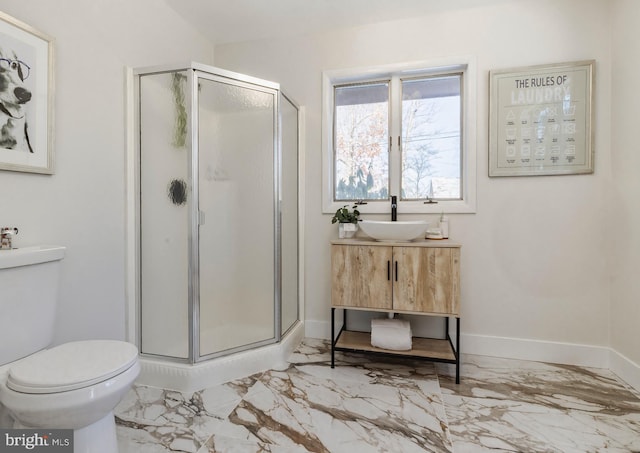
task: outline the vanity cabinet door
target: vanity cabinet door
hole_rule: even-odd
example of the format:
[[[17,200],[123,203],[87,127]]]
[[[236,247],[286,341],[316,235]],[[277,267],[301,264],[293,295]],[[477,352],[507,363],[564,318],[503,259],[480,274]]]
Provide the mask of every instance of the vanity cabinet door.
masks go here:
[[[393,283],[393,309],[400,311],[410,311],[439,314],[446,314],[459,315],[459,259],[460,253],[459,248],[394,247],[393,252],[394,266],[396,270]]]
[[[332,306],[340,306],[361,308],[392,309],[392,283],[391,279],[392,247],[380,246],[332,245]]]

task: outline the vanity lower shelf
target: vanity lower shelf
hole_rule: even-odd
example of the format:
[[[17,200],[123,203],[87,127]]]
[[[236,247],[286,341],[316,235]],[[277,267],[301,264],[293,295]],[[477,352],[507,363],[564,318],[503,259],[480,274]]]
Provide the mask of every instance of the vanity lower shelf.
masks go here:
[[[345,330],[341,332],[340,336],[335,343],[335,350],[372,352],[436,360],[449,361],[455,364],[456,358],[455,352],[448,339],[439,339],[416,337],[412,337],[412,349],[404,351],[389,350],[376,347],[371,345],[371,338],[370,333],[366,332],[350,331]]]
[[[412,337],[412,350],[401,351],[391,350],[376,347],[371,345],[371,334],[367,332],[346,330],[346,318],[348,309],[344,307],[331,307],[331,338],[335,338],[331,343],[331,368],[335,367],[335,351],[371,353],[414,359],[455,364],[455,383],[460,384],[460,317],[455,317],[456,332],[454,344],[449,331],[449,316],[442,316],[445,323],[445,338],[434,338]],[[337,308],[341,308],[343,312],[343,322],[336,337],[335,333],[336,329],[335,316]]]

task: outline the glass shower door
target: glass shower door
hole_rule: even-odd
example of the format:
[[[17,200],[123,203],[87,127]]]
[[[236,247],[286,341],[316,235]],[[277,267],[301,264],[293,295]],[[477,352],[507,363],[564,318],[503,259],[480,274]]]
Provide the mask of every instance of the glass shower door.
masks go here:
[[[196,72],[198,95],[198,140],[199,254],[199,295],[198,358],[276,341],[276,240],[275,195],[277,90],[271,88]]]

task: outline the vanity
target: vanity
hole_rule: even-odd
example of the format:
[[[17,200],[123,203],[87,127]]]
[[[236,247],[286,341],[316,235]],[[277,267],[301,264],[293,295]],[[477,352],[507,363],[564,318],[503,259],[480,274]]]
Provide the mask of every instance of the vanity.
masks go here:
[[[456,364],[456,383],[459,383],[460,355],[460,315],[459,311],[460,287],[460,244],[444,240],[418,240],[411,242],[380,242],[369,239],[337,239],[331,242],[331,262],[332,281],[331,304],[331,367],[335,367],[335,351],[347,351],[386,354]],[[411,351],[392,351],[371,346],[370,333],[347,330],[347,314],[352,310],[442,317],[445,325],[445,338],[433,338],[413,337]],[[343,322],[336,337],[336,310],[343,310]],[[450,336],[450,323],[453,319],[455,323],[455,344]]]

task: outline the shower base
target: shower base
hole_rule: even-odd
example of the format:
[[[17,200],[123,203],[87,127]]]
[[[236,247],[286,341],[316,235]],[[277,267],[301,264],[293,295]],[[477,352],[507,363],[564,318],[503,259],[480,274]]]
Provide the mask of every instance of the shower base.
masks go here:
[[[174,390],[182,392],[192,392],[227,382],[271,369],[281,369],[287,366],[287,358],[301,342],[304,336],[304,322],[298,322],[279,343],[261,347],[193,364],[176,363],[154,358],[140,357],[141,373],[135,384]]]

